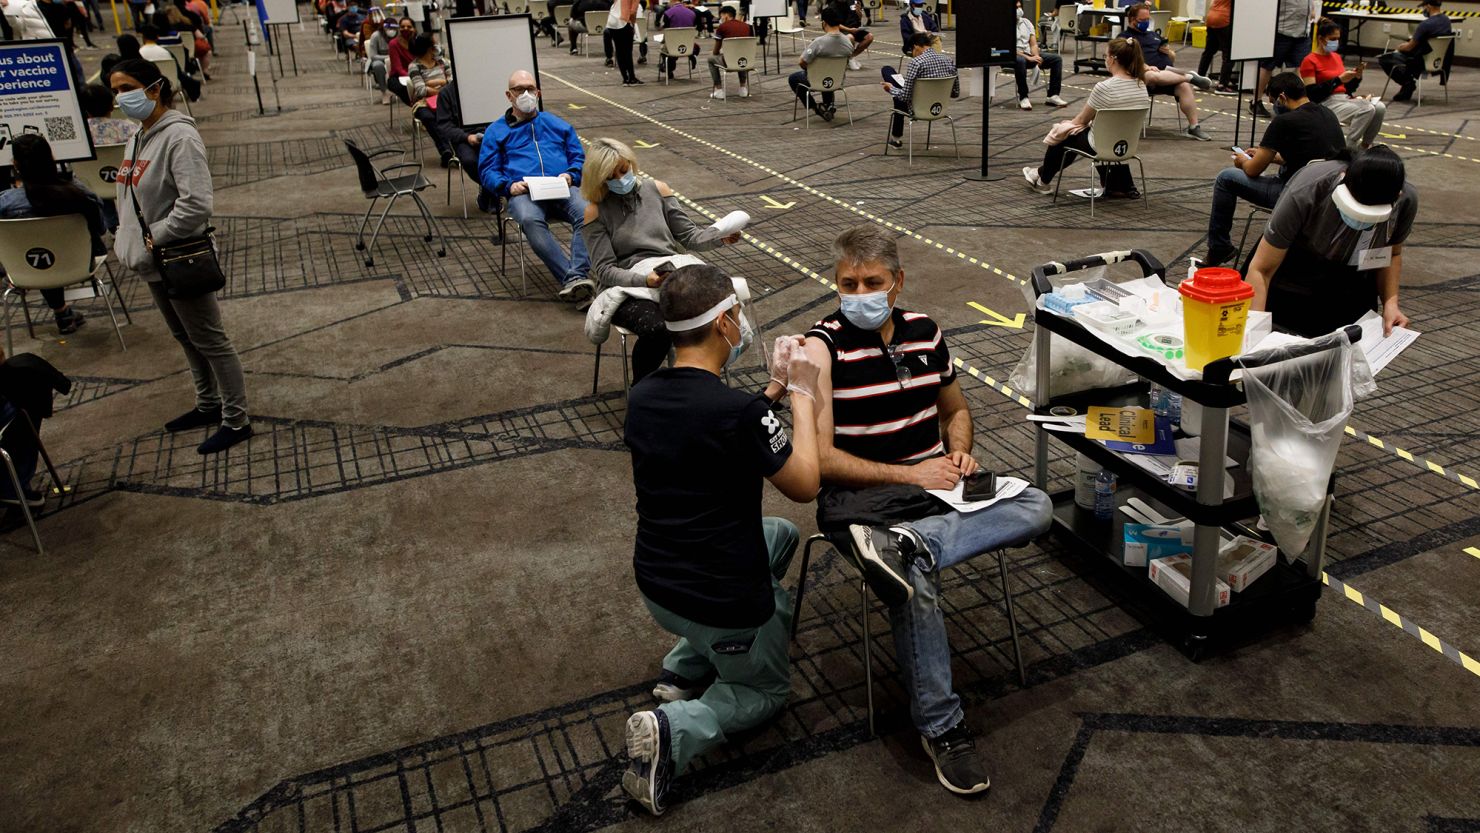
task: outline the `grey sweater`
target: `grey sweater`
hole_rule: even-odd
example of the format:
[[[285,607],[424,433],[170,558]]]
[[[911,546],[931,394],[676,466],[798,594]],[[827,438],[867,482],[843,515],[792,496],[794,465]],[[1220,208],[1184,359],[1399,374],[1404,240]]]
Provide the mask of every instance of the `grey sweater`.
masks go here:
[[[585,224],[582,230],[592,265],[592,277],[603,287],[621,286],[638,287],[646,286],[647,273],[634,271],[627,267],[648,258],[714,249],[722,245],[722,238],[714,229],[697,227],[683,210],[676,197],[663,198],[652,180],[641,180],[635,190],[626,196],[609,193],[598,205],[598,217],[595,222]]]
[[[114,241],[115,251],[121,263],[135,270],[147,281],[160,281],[135,212],[133,198],[137,201],[155,243],[162,244],[202,234],[210,222],[213,203],[213,188],[204,145],[190,117],[178,111],[169,110],[149,130],[136,133],[128,142],[117,180],[117,209],[119,224]]]

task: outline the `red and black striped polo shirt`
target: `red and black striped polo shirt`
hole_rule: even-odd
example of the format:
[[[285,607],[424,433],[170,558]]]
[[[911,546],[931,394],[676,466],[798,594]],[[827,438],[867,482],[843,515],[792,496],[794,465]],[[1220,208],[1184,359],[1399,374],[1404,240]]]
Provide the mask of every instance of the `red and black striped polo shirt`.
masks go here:
[[[821,320],[805,334],[827,344],[832,360],[834,447],[861,458],[882,463],[909,463],[944,453],[938,418],[937,402],[940,388],[955,381],[956,372],[939,326],[926,315],[895,308],[892,313],[894,328],[891,343],[886,346],[879,332],[863,330],[850,323],[839,310]]]

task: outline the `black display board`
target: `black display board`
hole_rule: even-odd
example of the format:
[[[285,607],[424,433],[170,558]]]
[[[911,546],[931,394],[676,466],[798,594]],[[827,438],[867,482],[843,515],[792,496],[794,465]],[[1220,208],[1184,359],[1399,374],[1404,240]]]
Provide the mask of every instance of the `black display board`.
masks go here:
[[[1016,36],[1016,0],[970,0],[956,5],[957,45],[956,63],[958,67],[982,67],[990,65],[1013,65]]]

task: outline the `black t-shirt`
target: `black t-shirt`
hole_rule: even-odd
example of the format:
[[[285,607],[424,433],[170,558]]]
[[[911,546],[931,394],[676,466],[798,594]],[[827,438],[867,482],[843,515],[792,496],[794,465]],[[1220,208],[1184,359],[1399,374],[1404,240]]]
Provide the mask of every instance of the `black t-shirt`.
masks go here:
[[[748,628],[763,625],[774,613],[772,580],[761,521],[762,479],[779,472],[792,452],[787,433],[764,396],[732,390],[713,374],[696,368],[664,368],[651,374],[630,390],[624,440],[632,454],[638,521],[633,563],[638,587],[647,598],[676,614],[712,628]]]
[[[1130,26],[1121,33],[1120,37],[1136,40],[1143,51],[1143,57],[1148,67],[1164,69],[1171,65],[1171,58],[1160,51],[1161,47],[1169,42],[1161,34],[1154,30],[1150,29],[1143,31],[1134,26]]]
[[[1341,126],[1332,111],[1323,106],[1308,103],[1300,107],[1276,116],[1270,123],[1259,145],[1277,152],[1284,161],[1277,177],[1282,182],[1288,182],[1293,175],[1313,159],[1335,159],[1345,147],[1345,139]]]

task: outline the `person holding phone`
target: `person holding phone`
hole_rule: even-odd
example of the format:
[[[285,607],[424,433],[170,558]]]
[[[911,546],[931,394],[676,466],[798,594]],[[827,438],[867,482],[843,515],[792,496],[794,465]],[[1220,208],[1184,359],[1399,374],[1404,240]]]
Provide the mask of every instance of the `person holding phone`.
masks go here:
[[[1232,158],[1233,167],[1224,169],[1215,180],[1208,230],[1208,247],[1205,265],[1215,266],[1226,262],[1238,254],[1231,240],[1231,228],[1239,197],[1264,208],[1272,208],[1292,176],[1311,160],[1335,158],[1345,150],[1345,137],[1335,116],[1330,110],[1310,103],[1304,83],[1294,73],[1286,72],[1272,77],[1265,90],[1276,114],[1266,129],[1258,147],[1249,153],[1237,148]],[[1281,164],[1279,173],[1272,177],[1263,175],[1270,164]]]
[[[1342,126],[1350,149],[1370,147],[1377,138],[1385,119],[1386,105],[1369,97],[1358,97],[1354,95],[1362,80],[1367,63],[1360,60],[1354,69],[1347,69],[1338,51],[1340,43],[1340,25],[1323,17],[1317,24],[1316,48],[1301,61],[1300,74],[1312,101],[1332,111]]]

